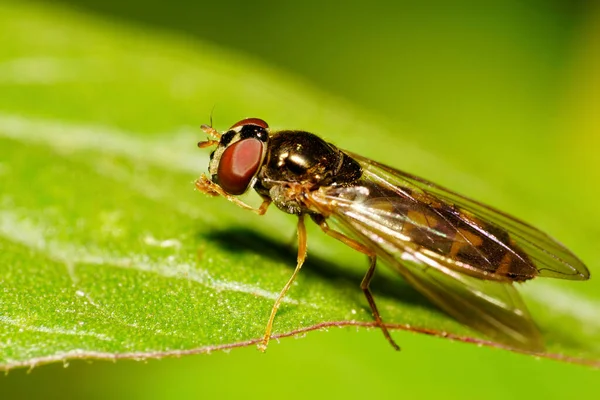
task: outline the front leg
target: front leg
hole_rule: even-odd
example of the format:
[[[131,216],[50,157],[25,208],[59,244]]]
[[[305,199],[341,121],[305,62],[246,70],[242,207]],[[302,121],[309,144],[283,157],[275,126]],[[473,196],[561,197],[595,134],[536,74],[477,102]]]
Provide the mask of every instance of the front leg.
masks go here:
[[[304,220],[304,215],[298,215],[297,233],[298,237],[298,242],[297,265],[294,271],[277,298],[272,308],[270,316],[266,326],[263,338],[257,346],[261,352],[265,352],[271,337],[274,320],[279,307],[298,274],[305,261],[307,253],[307,235]]]
[[[195,182],[196,189],[201,192],[211,196],[222,196],[242,208],[248,210],[252,211],[260,215],[264,215],[266,212],[271,202],[270,198],[263,197],[263,201],[259,208],[255,208],[243,202],[236,197],[231,195],[227,193],[217,184],[212,181],[203,173]]]

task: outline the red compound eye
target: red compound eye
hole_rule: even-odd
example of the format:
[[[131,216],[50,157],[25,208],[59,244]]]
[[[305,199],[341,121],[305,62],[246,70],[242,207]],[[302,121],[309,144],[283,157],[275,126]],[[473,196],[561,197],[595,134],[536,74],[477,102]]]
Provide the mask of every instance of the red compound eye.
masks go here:
[[[239,141],[229,146],[223,153],[219,162],[217,173],[218,184],[228,193],[234,195],[239,195],[245,192],[250,182],[257,172],[262,159],[263,148],[263,144],[260,140],[253,138],[247,138]]]
[[[247,118],[238,122],[231,127],[230,130],[244,125],[255,125],[261,127],[265,129],[268,129],[268,125],[264,120],[257,118]]]

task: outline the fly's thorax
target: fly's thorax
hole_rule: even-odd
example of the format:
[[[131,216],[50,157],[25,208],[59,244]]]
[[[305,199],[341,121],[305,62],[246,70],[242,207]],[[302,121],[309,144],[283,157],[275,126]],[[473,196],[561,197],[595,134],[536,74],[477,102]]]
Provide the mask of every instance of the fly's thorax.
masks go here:
[[[219,185],[228,193],[234,195],[242,194],[251,187],[265,159],[268,147],[269,133],[268,125],[264,121],[257,119],[246,119],[237,123],[221,135],[218,146],[210,155],[209,170],[211,180]]]
[[[350,185],[361,177],[362,171],[358,163],[342,151],[313,134],[302,131],[280,131],[270,137],[266,159],[262,168],[257,177],[256,189],[260,194],[270,197],[276,206],[287,213],[300,214],[309,212],[303,201],[304,194],[324,186],[345,186]]]
[[[267,189],[274,184],[289,182],[293,183],[312,184],[316,187],[321,186],[350,184],[361,177],[361,167],[357,162],[334,146],[315,135],[304,131],[281,131],[272,135],[269,140],[269,147],[266,160],[258,178]]]

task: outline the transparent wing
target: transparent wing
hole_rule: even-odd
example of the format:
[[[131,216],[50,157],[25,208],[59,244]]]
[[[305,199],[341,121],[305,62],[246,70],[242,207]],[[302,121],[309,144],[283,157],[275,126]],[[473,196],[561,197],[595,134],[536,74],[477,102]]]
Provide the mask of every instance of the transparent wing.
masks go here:
[[[430,211],[440,214],[435,202],[440,201],[451,206],[456,212],[450,214],[458,220],[449,222],[455,226],[464,224],[482,236],[492,241],[498,246],[511,253],[513,260],[526,262],[531,259],[537,270],[536,275],[563,279],[580,280],[589,279],[589,271],[580,259],[564,246],[549,236],[532,226],[500,211],[465,197],[433,183],[381,164],[352,153],[347,153],[361,164],[365,172],[365,178],[412,201],[416,204],[425,204]],[[509,240],[501,237],[503,233],[508,234]],[[408,221],[408,224],[419,224],[414,221]],[[437,232],[430,232],[435,237]],[[478,249],[472,249],[473,253]]]
[[[516,348],[532,351],[543,351],[544,347],[540,334],[513,284],[479,279],[459,273],[439,263],[434,259],[429,259],[418,253],[414,254],[406,253],[401,262],[387,254],[380,253],[383,259],[395,267],[405,280],[426,296],[439,307],[460,322],[473,328],[500,342]]]
[[[458,320],[501,342],[519,348],[534,351],[543,350],[542,338],[511,281],[522,281],[539,275],[568,279],[588,279],[590,273],[580,260],[562,245],[535,228],[508,215],[419,178],[401,172],[354,154],[350,154],[363,167],[363,178],[353,186],[343,187],[336,186],[324,187],[309,193],[307,201],[312,209],[327,217],[333,227],[354,238],[375,251],[379,258],[393,267],[411,284],[437,305]]]
[[[398,271],[404,279],[431,300],[435,304],[461,322],[501,342],[513,347],[533,351],[543,351],[543,345],[538,331],[520,297],[510,282],[479,279],[457,271],[449,259],[433,257],[414,245],[398,228],[398,215],[388,208],[405,204],[405,200],[400,197],[385,197],[385,208],[378,197],[372,198],[373,187],[367,185],[341,188],[322,188],[310,194],[308,200],[316,211],[328,217],[328,221],[332,228],[340,231],[366,245],[377,253],[378,257]]]

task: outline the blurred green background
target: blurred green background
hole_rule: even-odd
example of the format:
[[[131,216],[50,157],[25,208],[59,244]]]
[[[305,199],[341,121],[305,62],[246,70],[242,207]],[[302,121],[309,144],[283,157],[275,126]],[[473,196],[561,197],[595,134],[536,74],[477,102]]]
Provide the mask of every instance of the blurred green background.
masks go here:
[[[67,0],[32,3],[45,7],[69,8],[123,25],[182,36],[191,41],[208,41],[270,68],[281,70],[302,86],[317,87],[377,119],[376,123],[394,128],[392,134],[411,142],[425,157],[403,165],[403,148],[379,150],[386,142],[370,142],[363,152],[467,193],[471,182],[434,167],[448,163],[494,188],[492,192],[480,191],[479,198],[517,213],[535,210],[529,219],[568,238],[565,242],[596,272],[600,263],[595,246],[600,236],[595,203],[599,178],[600,116],[600,8],[596,1],[445,1],[297,2],[173,1],[163,3]],[[28,396],[42,398],[159,398],[246,397],[323,398],[327,397],[510,398],[595,398],[600,389],[597,370],[410,334],[395,336],[405,351],[395,354],[376,331],[348,329],[309,333],[306,338],[274,344],[264,356],[253,348],[144,363],[71,362],[67,369],[61,365],[43,366],[32,371],[16,370],[0,380],[0,396],[7,399]],[[287,115],[259,116],[285,127]],[[227,100],[215,96],[215,118],[219,121],[219,110]],[[204,123],[210,110],[199,109],[197,123]],[[327,103],[312,105],[322,113],[327,114]],[[369,132],[351,132],[368,139]]]

